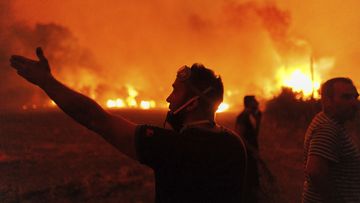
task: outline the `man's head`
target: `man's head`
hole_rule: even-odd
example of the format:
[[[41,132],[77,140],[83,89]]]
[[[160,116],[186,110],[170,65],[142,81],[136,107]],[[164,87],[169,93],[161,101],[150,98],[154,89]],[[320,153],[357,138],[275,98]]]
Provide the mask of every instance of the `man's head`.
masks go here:
[[[167,101],[170,105],[169,106],[170,111],[175,112],[191,99],[194,100],[187,105],[180,111],[184,112],[201,112],[205,115],[212,114],[217,110],[218,105],[222,102],[223,98],[223,85],[222,81],[220,77],[215,75],[213,71],[200,64],[195,63],[190,67],[184,66],[178,71],[176,80],[173,84],[173,89],[172,93],[168,96]],[[192,99],[195,97],[199,97],[196,99]]]
[[[244,98],[244,107],[249,110],[251,111],[255,111],[259,109],[258,108],[259,104],[254,95],[246,95]]]
[[[345,121],[353,118],[356,114],[357,110],[358,100],[357,99],[359,95],[351,79],[347,78],[337,77],[339,78],[333,78],[325,82],[321,87],[321,98],[323,106],[323,109],[325,112],[330,114],[340,121]]]

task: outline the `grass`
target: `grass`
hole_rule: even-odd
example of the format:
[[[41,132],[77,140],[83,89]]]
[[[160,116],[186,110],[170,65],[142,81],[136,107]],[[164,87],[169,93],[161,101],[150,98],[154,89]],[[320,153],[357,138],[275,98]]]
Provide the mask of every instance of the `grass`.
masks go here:
[[[98,136],[79,125],[61,112],[53,112],[33,112],[0,114],[0,202],[119,202],[130,203],[153,202],[154,198],[154,184],[153,171],[122,155]],[[273,177],[267,176],[262,169],[261,182],[263,190],[262,197],[262,202],[299,202],[301,197],[303,176],[303,137],[311,116],[304,118],[281,118],[277,116],[280,112],[266,111],[264,115],[259,139],[260,145],[260,153],[267,166],[270,170]],[[148,123],[161,126],[166,112],[158,111],[125,110],[114,112],[138,123]],[[216,117],[220,124],[232,129],[237,113],[222,113]]]

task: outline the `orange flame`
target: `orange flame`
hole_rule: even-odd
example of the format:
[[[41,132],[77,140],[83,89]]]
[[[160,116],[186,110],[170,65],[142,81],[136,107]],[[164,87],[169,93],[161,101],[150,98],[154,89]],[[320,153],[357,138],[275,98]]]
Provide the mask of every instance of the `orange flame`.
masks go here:
[[[323,75],[327,69],[329,69],[333,67],[335,59],[331,58],[323,58],[318,60],[320,61],[313,64],[313,68],[313,70],[309,69],[312,64],[304,63],[299,65],[295,65],[288,67],[280,67],[277,72],[278,87],[287,87],[291,88],[294,92],[301,93],[305,99],[314,98],[320,98],[319,91],[322,81],[320,73],[321,71]]]
[[[278,77],[279,77],[282,84],[281,83],[282,86],[292,88],[293,91],[296,92],[302,93],[305,98],[308,98],[312,96],[315,98],[319,98],[318,89],[319,91],[321,81],[319,77],[315,77],[313,81],[312,78],[311,74],[307,72],[300,68],[295,68],[295,69],[287,71],[283,69],[280,69],[278,73]]]
[[[140,108],[142,109],[146,109],[155,108],[156,106],[156,105],[155,101],[151,100],[149,101],[141,101],[140,104]]]

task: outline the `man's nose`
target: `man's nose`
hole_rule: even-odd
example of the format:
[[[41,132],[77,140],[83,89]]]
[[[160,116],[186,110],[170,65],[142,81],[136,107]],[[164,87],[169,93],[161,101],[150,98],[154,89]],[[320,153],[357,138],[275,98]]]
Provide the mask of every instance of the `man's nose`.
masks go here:
[[[166,102],[170,103],[170,100],[171,94],[166,98]]]

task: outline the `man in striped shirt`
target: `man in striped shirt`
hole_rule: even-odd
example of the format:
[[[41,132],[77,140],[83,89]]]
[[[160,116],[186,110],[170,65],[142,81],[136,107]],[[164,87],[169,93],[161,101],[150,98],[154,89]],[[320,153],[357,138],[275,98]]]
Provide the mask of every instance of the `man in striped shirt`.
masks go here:
[[[305,174],[304,189],[302,199],[304,203],[313,202],[324,202],[328,203],[335,202],[360,202],[360,153],[349,135],[345,130],[344,125],[345,122],[354,118],[357,110],[357,99],[359,95],[352,81],[348,78],[334,78],[325,82],[321,88],[321,98],[323,111],[316,115],[308,128],[305,136],[304,149],[304,164]]]

